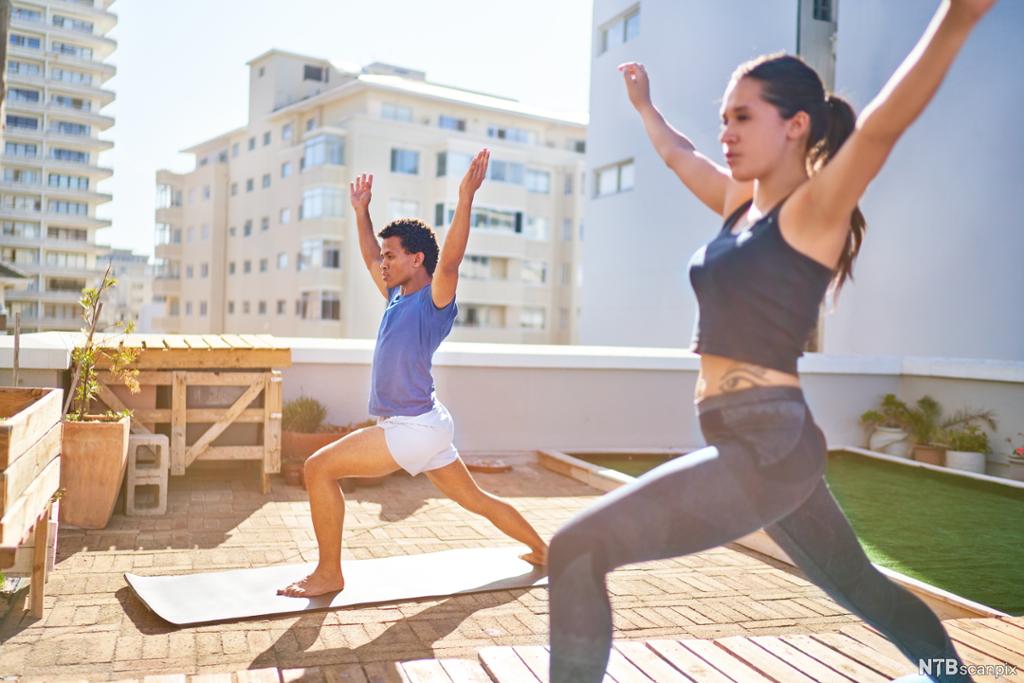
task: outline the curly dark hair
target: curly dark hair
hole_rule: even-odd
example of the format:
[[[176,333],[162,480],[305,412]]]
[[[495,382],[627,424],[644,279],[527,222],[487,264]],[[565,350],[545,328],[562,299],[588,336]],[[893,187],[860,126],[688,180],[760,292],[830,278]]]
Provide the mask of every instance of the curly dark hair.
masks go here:
[[[435,231],[421,220],[413,218],[400,218],[389,223],[377,234],[382,240],[391,237],[398,237],[404,250],[410,254],[423,253],[424,257],[423,263],[429,275],[433,275],[439,256],[439,248]]]

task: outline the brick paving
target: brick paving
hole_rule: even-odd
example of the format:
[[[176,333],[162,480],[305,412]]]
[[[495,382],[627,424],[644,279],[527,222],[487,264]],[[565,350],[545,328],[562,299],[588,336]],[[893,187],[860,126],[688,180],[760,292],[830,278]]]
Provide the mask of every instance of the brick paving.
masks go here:
[[[547,589],[504,591],[190,627],[172,627],[148,611],[126,586],[122,573],[167,574],[314,561],[316,550],[305,491],[274,477],[272,493],[262,496],[250,471],[224,466],[191,469],[186,477],[172,477],[167,516],[153,518],[115,516],[105,531],[61,528],[56,569],[50,575],[42,621],[14,609],[0,626],[0,681],[13,674],[26,681],[141,679],[156,674],[198,674],[249,670],[255,680],[262,670],[323,670],[344,665],[440,658],[475,658],[479,648],[497,645],[535,645],[547,642]],[[632,566],[615,572],[607,581],[615,612],[615,639],[701,638],[835,631],[857,620],[786,566],[746,551],[731,546],[677,559]],[[500,532],[441,496],[425,478],[395,475],[381,485],[348,493],[344,558],[361,559],[508,543]],[[547,539],[575,512],[594,502],[600,491],[532,464],[517,465],[511,474],[478,475],[483,488],[510,499]]]

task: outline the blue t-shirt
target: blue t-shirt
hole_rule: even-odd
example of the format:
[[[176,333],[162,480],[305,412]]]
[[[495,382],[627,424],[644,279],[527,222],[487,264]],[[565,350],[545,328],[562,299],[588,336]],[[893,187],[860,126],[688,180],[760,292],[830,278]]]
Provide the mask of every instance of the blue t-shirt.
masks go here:
[[[431,286],[428,285],[404,297],[398,288],[388,288],[388,302],[379,329],[372,363],[369,414],[381,417],[404,416],[416,416],[432,411],[436,399],[434,384],[431,373],[433,352],[450,332],[457,313],[457,305],[454,299],[448,306],[440,309],[433,304]]]

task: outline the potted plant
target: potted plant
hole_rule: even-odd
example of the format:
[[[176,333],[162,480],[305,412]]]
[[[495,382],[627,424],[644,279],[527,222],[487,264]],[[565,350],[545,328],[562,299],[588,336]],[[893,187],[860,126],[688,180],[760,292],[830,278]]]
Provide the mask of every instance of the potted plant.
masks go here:
[[[988,436],[978,425],[973,422],[960,427],[955,427],[945,430],[942,437],[947,446],[946,459],[946,467],[981,474],[985,474],[986,455],[991,452]]]
[[[1024,445],[1013,449],[1009,457],[1009,478],[1018,481],[1024,481]],[[1018,433],[1018,436],[1024,437],[1024,433]],[[1007,441],[1012,444],[1012,440],[1008,438]]]
[[[893,394],[889,393],[884,395],[878,407],[864,412],[860,418],[860,423],[871,430],[868,441],[868,446],[870,450],[904,458],[908,457],[910,446],[907,428],[910,423],[910,411],[907,405]]]
[[[907,424],[912,443],[912,455],[915,460],[929,464],[941,466],[945,465],[945,447],[937,442],[943,426],[941,419],[942,410],[940,405],[932,396],[925,395],[918,400],[913,408],[909,408],[907,412]]]
[[[133,393],[139,392],[138,371],[129,368],[137,357],[140,350],[127,348],[121,340],[116,347],[102,346],[95,336],[102,310],[102,295],[117,284],[108,267],[98,287],[83,289],[80,301],[83,311],[85,343],[72,350],[72,380],[62,412],[63,423],[61,474],[62,499],[59,516],[63,522],[87,529],[104,529],[112,515],[126,470],[130,411],[95,413],[94,403],[100,388],[96,363],[101,354],[110,362],[110,373]],[[127,334],[134,330],[133,322],[114,324]]]

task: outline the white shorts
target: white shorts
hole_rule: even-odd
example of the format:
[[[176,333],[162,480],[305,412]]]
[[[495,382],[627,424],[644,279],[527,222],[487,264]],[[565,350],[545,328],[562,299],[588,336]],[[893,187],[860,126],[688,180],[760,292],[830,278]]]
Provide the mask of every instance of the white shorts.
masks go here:
[[[454,424],[451,416],[448,411],[440,402],[436,402],[434,408],[429,412],[416,416],[396,416],[378,419],[378,426],[383,429],[388,448],[393,458],[400,467],[413,475],[443,467],[455,461],[458,457],[458,452],[453,444]]]

